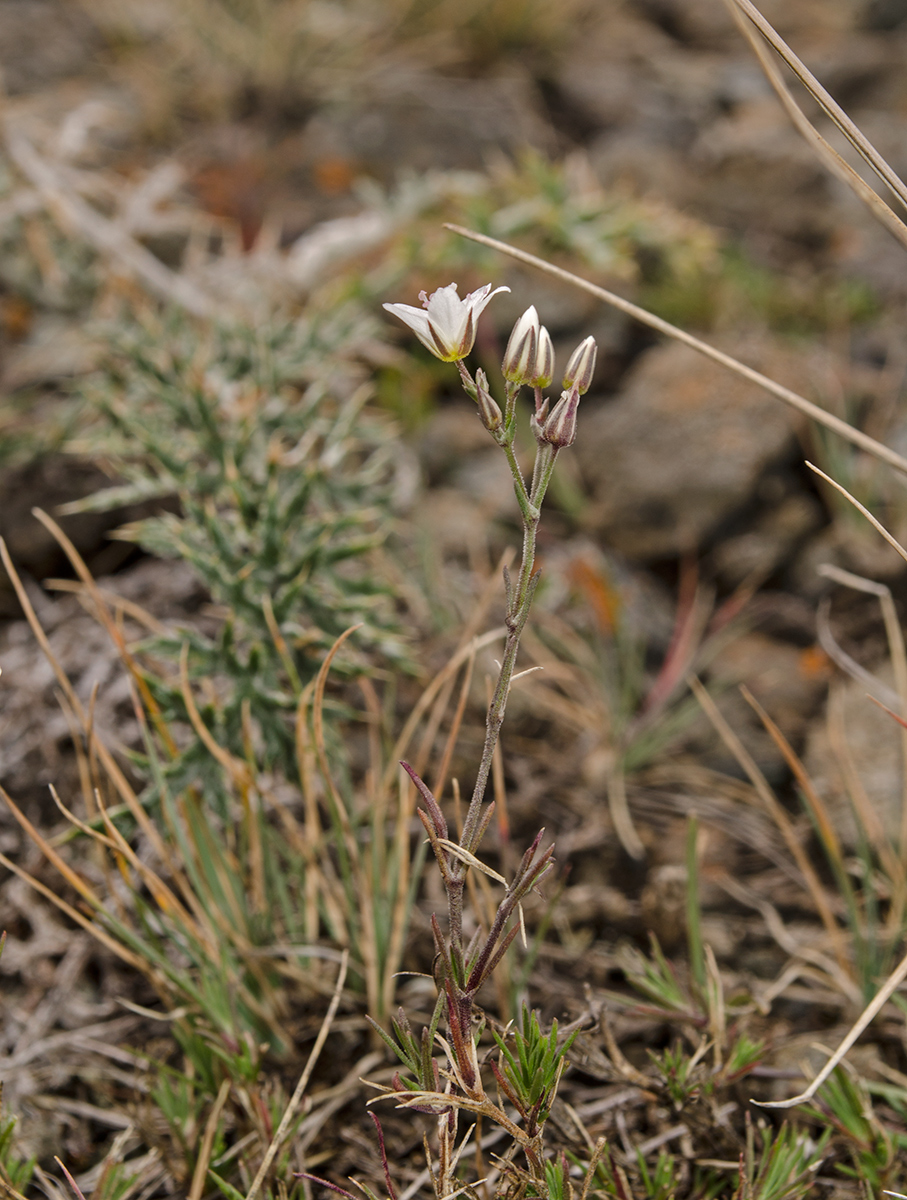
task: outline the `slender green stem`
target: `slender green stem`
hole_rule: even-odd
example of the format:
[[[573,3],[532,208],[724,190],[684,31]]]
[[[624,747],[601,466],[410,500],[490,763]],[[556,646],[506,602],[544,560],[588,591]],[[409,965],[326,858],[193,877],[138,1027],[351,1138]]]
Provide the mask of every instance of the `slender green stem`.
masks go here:
[[[528,616],[537,579],[534,572],[536,539],[542,501],[550,481],[557,453],[554,447],[543,443],[538,450],[534,472],[532,494],[526,497],[525,508],[521,502],[524,528],[522,559],[519,575],[505,619],[507,634],[500,672],[487,715],[485,740],[474,789],[464,825],[461,845],[471,853],[475,852],[481,812],[493,755],[503,720],[519,648],[520,638]],[[525,486],[511,447],[505,447],[514,477],[525,494]],[[462,865],[454,864],[458,874],[462,874]],[[517,498],[520,499],[520,487],[516,486]]]
[[[527,522],[538,519],[539,514],[538,507],[533,505],[530,494],[527,490],[523,476],[513,448],[512,442],[502,444],[514,481],[514,489],[524,522],[524,527]]]
[[[520,570],[515,586],[508,586],[508,600],[505,621],[507,632],[500,671],[486,718],[486,734],[474,788],[466,816],[460,843],[465,850],[475,854],[483,829],[483,805],[494,753],[503,721],[518,654],[521,635],[528,617],[538,577],[535,571],[536,538],[542,502],[551,478],[558,448],[539,441],[529,491],[514,450],[515,405],[520,389],[519,385],[507,383],[504,425],[492,434],[504,452],[512,475],[523,524],[523,543]],[[451,962],[457,982],[463,986],[465,971],[462,931],[463,902],[466,865],[452,857],[445,881],[448,901]],[[476,399],[476,384],[464,363],[460,360],[458,367],[464,389],[471,398]]]
[[[512,383],[508,381],[505,385],[506,402],[505,406],[504,423],[505,429],[510,430],[510,439],[512,442],[512,429],[515,406],[517,398],[521,389],[520,385]]]

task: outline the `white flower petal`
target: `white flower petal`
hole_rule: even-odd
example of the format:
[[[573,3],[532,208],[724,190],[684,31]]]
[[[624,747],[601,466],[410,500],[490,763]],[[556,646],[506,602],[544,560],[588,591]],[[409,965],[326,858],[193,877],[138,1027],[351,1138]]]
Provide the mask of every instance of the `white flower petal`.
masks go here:
[[[457,285],[453,283],[446,287],[439,289],[429,298],[428,317],[439,344],[448,353],[456,353],[461,344],[469,322],[470,308],[468,302],[457,295]]]
[[[430,330],[428,314],[425,310],[401,303],[384,303],[383,308],[404,322],[417,336],[422,343],[435,354],[437,354],[437,347]]]
[[[493,296],[502,291],[509,292],[511,288],[504,286],[499,287],[493,291],[491,290],[492,286],[490,283],[472,293],[468,294],[463,302],[472,307],[477,317],[483,311]]]

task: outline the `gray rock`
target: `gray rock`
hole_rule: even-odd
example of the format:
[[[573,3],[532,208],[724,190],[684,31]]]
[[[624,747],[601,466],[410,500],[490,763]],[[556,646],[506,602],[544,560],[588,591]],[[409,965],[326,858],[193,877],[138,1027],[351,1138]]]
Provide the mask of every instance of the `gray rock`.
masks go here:
[[[798,418],[778,400],[682,345],[670,344],[650,349],[633,368],[620,397],[599,409],[582,411],[575,450],[591,497],[586,515],[587,527],[600,532],[611,546],[630,559],[649,560],[681,554],[701,546],[718,524],[748,499],[762,471],[788,454]],[[740,358],[769,375],[797,387],[792,357],[767,340],[736,346]]]
[[[0,6],[0,79],[6,93],[16,95],[46,88],[49,83],[84,71],[89,68],[100,39],[84,11],[79,6],[54,3],[49,0],[5,0]]]
[[[809,647],[804,649],[758,631],[743,634],[723,647],[708,664],[707,676],[709,688],[724,718],[770,782],[782,780],[786,772],[783,755],[739,689],[744,684],[792,745],[799,746],[827,684],[828,661]],[[714,769],[733,775],[742,775],[742,768],[733,754],[724,744],[703,713],[691,727],[687,748],[699,755]]]
[[[430,72],[397,71],[365,86],[360,94],[321,108],[306,125],[304,137],[305,157],[312,161],[328,158],[343,158],[380,177],[392,179],[403,169],[482,168],[489,153],[504,150],[514,153],[527,146],[552,151],[553,138],[540,112],[537,96],[528,80],[519,74],[481,79],[456,79]]]
[[[841,739],[830,729],[827,711],[815,720],[809,731],[804,757],[805,766],[819,795],[827,804],[833,825],[846,850],[856,849],[859,840],[857,815],[862,793],[866,801],[864,825],[878,822],[881,829],[896,843],[899,836],[902,808],[905,802],[904,785],[903,732],[896,722],[868,698],[866,684],[853,679],[839,685],[829,702],[831,709],[838,704],[843,734]],[[888,664],[873,673],[888,689],[894,687],[893,673]],[[859,787],[848,786],[844,768],[845,755],[850,757]]]
[[[751,529],[722,541],[716,546],[712,561],[722,580],[734,587],[749,578],[766,579],[791,556],[801,539],[821,524],[823,517],[819,504],[808,494],[793,494],[784,498],[780,503],[761,514]]]

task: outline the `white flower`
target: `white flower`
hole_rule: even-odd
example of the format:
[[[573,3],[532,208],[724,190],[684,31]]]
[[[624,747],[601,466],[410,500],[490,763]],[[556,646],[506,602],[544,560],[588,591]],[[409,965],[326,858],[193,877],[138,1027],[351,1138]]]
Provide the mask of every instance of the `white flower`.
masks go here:
[[[404,304],[383,304],[384,308],[403,321],[435,356],[446,362],[452,362],[464,359],[472,349],[475,339],[478,318],[493,296],[500,292],[511,291],[507,286],[492,290],[491,283],[461,299],[457,293],[457,284],[453,283],[436,291],[430,296],[420,292],[423,309]]]

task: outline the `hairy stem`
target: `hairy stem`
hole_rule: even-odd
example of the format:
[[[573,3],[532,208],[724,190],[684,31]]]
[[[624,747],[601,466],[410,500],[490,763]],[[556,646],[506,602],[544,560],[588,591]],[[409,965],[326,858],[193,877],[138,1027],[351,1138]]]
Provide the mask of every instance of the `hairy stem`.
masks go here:
[[[507,634],[501,668],[486,719],[486,734],[474,789],[464,824],[461,845],[471,853],[475,852],[482,806],[495,748],[503,721],[523,629],[527,620],[537,579],[534,571],[536,542],[541,505],[553,471],[557,450],[548,444],[541,444],[538,450],[533,477],[533,487],[525,505],[521,503],[524,531],[521,566],[505,619]],[[525,494],[525,484],[510,443],[505,449],[514,479],[518,502]],[[462,864],[454,864],[453,870],[463,874]]]
[[[514,489],[523,522],[523,543],[520,570],[514,586],[506,575],[507,603],[505,622],[507,632],[500,671],[487,714],[485,739],[474,788],[464,823],[460,845],[471,854],[475,852],[484,829],[483,806],[494,753],[503,721],[518,654],[521,636],[528,617],[538,577],[535,571],[536,539],[542,503],[552,475],[558,449],[547,442],[538,441],[530,488],[528,489],[514,449],[515,425],[515,405],[520,389],[518,384],[507,383],[504,424],[491,433],[504,452],[513,478]],[[467,965],[464,959],[462,920],[465,877],[468,867],[453,857],[444,881],[448,900],[450,959],[456,982],[462,987],[466,984]],[[474,400],[477,396],[477,386],[462,360],[457,363],[464,391]]]

